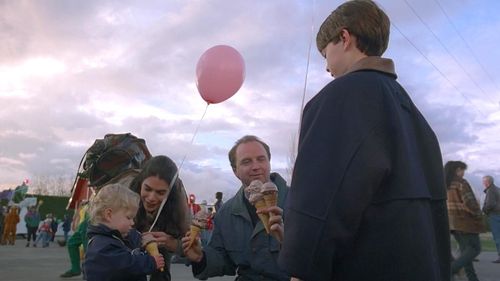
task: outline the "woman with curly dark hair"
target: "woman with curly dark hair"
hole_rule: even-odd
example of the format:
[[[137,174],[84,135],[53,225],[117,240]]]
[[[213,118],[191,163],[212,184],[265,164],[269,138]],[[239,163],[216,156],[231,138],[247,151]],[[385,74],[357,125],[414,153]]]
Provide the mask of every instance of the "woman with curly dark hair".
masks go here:
[[[481,252],[481,248],[479,234],[485,231],[482,215],[478,201],[477,201],[470,185],[464,178],[464,174],[467,166],[464,162],[458,161],[448,161],[444,166],[447,188],[447,203],[449,218],[450,230],[454,237],[458,243],[460,250],[460,254],[457,258],[453,260],[451,268],[454,275],[463,267],[469,281],[478,280],[473,264],[473,259]]]
[[[179,240],[187,231],[189,226],[189,219],[186,193],[181,180],[177,177],[178,169],[176,165],[171,159],[166,156],[161,155],[154,157],[146,162],[140,173],[129,186],[132,190],[140,195],[141,201],[135,220],[135,225],[136,229],[143,233],[143,237],[146,235],[153,237],[158,244],[160,253],[164,256],[166,265],[164,271],[154,273],[151,277],[150,281],[158,281],[171,280],[169,267],[171,254],[177,252],[182,253],[182,251]],[[160,209],[163,200],[167,200],[166,201],[160,212]],[[159,211],[160,213],[156,222],[154,222]]]

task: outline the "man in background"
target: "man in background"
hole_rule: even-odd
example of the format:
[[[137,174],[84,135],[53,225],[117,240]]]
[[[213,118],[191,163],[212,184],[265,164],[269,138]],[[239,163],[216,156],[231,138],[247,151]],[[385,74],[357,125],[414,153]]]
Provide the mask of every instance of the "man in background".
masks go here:
[[[492,176],[487,175],[483,177],[482,181],[486,195],[482,210],[488,217],[490,227],[496,247],[498,255],[497,259],[492,262],[495,263],[500,263],[500,188],[494,185],[494,180]]]
[[[214,205],[216,213],[222,206],[223,204],[223,193],[221,192],[216,192],[215,196],[216,200],[215,204]]]

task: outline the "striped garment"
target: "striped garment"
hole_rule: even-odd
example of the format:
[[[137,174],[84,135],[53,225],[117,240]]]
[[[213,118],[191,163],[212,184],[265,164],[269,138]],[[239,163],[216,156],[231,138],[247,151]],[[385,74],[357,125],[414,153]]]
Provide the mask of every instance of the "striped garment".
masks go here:
[[[464,179],[454,179],[448,187],[447,192],[447,203],[450,231],[458,231],[466,233],[480,233],[485,232],[485,226],[479,204],[468,182]]]

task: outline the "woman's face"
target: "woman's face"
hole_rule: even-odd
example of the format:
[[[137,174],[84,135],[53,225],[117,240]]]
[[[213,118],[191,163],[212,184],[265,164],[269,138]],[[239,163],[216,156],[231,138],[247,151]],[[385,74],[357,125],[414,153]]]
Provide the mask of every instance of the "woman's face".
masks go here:
[[[461,168],[457,168],[456,171],[456,176],[460,178],[463,178],[464,176],[465,170]]]
[[[162,201],[167,198],[170,192],[170,187],[167,182],[157,176],[150,176],[142,182],[140,194],[141,200],[145,209],[149,213],[154,213],[158,210],[160,206]]]

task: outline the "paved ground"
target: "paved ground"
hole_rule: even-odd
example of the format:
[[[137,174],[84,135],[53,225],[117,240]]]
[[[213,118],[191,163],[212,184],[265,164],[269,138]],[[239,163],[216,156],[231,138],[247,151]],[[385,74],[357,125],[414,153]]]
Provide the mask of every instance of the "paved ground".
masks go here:
[[[24,240],[17,240],[16,246],[0,246],[0,279],[3,281],[28,281],[35,280],[39,281],[70,280],[82,280],[81,276],[67,279],[58,278],[59,275],[69,268],[69,262],[66,249],[54,244],[47,248],[26,248]],[[490,262],[496,258],[496,253],[490,252],[484,252],[478,257],[480,261],[474,263],[477,272],[481,281],[496,281],[500,280],[500,264],[494,264]],[[190,268],[180,264],[172,264],[172,280],[179,281],[195,280],[192,276]],[[213,281],[225,281],[234,280],[234,277],[209,278]],[[460,277],[455,281],[466,281],[466,277]]]
[[[60,278],[59,275],[66,271],[70,266],[66,247],[61,247],[55,243],[51,244],[48,248],[41,248],[25,247],[25,240],[17,240],[16,246],[0,246],[0,281],[30,281],[34,280],[39,281],[82,280],[82,277],[64,278]],[[191,268],[181,264],[173,264],[171,270],[173,281],[177,281],[198,280],[192,277]],[[219,278],[212,278],[208,280],[221,281],[227,281],[234,280],[234,277],[221,277]]]

